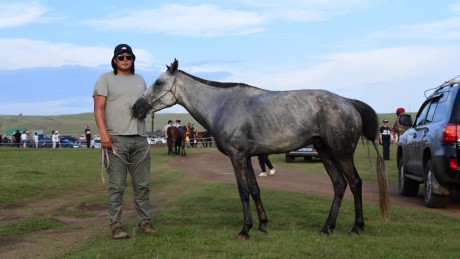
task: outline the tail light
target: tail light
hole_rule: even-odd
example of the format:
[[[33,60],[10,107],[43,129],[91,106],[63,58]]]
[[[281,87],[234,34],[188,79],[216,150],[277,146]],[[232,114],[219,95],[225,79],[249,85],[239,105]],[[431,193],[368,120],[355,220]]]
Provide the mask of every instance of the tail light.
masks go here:
[[[460,142],[460,124],[447,124],[444,129],[442,138],[442,142],[452,142],[450,143]]]
[[[452,169],[457,169],[458,167],[457,159],[456,157],[453,157],[449,158],[449,167]]]

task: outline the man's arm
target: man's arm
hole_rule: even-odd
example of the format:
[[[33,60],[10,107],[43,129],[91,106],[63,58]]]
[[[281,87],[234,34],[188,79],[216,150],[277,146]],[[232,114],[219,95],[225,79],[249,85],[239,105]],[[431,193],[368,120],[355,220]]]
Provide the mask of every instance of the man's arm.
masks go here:
[[[105,109],[106,101],[107,97],[98,95],[99,96],[94,96],[94,114],[97,126],[98,126],[101,142],[102,149],[103,148],[111,149],[112,145],[112,139],[110,135],[108,134],[107,129],[105,117]]]

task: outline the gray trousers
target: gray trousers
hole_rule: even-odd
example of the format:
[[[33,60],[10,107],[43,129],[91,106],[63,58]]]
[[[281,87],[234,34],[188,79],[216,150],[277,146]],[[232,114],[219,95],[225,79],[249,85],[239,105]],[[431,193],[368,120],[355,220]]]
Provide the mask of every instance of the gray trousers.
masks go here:
[[[129,173],[131,178],[134,197],[134,203],[139,222],[143,220],[150,220],[149,215],[149,193],[150,171],[150,162],[151,162],[148,142],[145,137],[139,136],[124,136],[116,135],[112,137],[112,144],[120,157],[115,156],[113,152],[109,152],[109,163],[108,174],[109,178],[108,189],[108,208],[110,224],[121,223],[123,203],[123,196],[126,185],[127,174]]]

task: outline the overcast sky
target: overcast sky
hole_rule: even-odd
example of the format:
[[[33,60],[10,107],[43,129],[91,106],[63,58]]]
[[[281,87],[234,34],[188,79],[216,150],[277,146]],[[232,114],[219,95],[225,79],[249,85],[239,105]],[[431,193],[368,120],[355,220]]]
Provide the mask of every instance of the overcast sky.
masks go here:
[[[93,112],[92,92],[96,79],[100,74],[111,70],[110,62],[115,45],[122,43],[130,44],[136,55],[136,72],[145,77],[148,86],[177,57],[180,69],[204,79],[226,82],[241,82],[270,90],[325,89],[343,96],[368,102],[378,113],[393,113],[399,106],[415,113],[425,98],[424,92],[460,75],[460,1],[406,0],[293,0],[157,1],[144,0],[128,1],[45,1],[0,1],[2,8],[0,19],[0,48],[1,52],[0,73],[1,90],[0,115],[55,115]],[[186,112],[183,108],[177,105],[161,112]]]

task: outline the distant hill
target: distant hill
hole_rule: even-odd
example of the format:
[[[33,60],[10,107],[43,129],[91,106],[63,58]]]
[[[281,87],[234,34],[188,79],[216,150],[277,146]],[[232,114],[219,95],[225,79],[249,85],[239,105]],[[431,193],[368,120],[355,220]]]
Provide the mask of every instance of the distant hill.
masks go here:
[[[24,128],[28,130],[43,130],[45,135],[49,135],[54,130],[59,130],[61,135],[67,135],[78,136],[82,134],[87,125],[91,126],[92,134],[99,135],[93,114],[93,113],[84,113],[80,114],[65,115],[51,116],[38,116],[4,115],[0,115],[0,134],[4,135],[8,129]],[[175,114],[155,114],[154,123],[154,133],[158,130],[161,131],[169,119],[173,120],[180,119],[182,126],[189,122],[194,123],[198,130],[199,131],[204,130],[202,126],[197,123],[188,113],[180,114],[173,113]],[[146,119],[147,131],[151,131],[152,120],[150,116]]]

